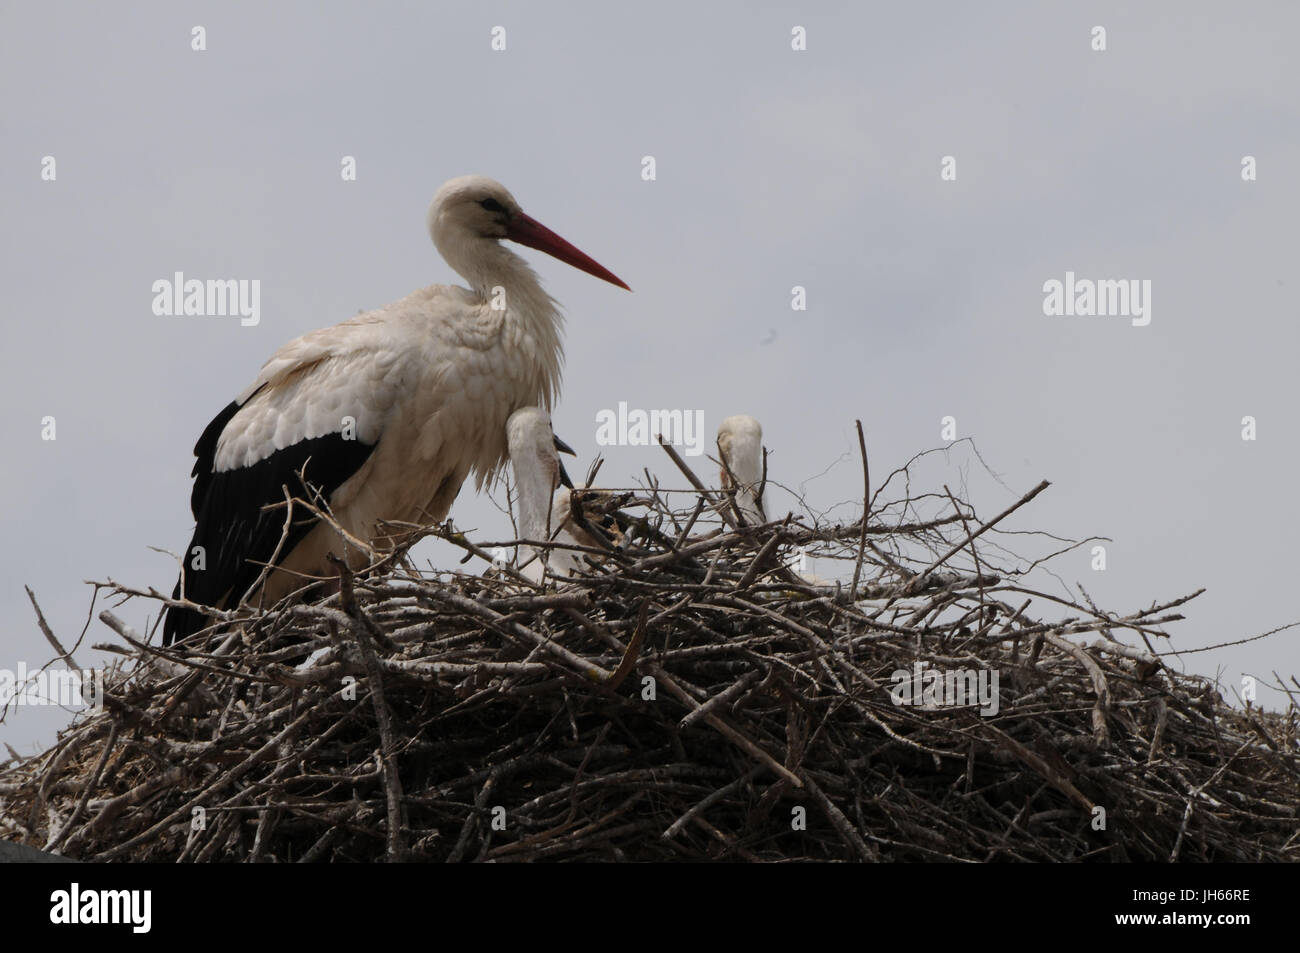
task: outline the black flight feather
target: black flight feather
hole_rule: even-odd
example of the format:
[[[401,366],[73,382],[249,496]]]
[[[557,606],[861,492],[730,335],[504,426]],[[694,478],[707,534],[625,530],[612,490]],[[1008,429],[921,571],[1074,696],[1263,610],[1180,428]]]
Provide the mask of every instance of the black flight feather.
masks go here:
[[[264,507],[284,503],[284,486],[294,498],[314,500],[316,495],[304,486],[300,473],[325,500],[366,462],[375,446],[335,433],[304,440],[278,451],[252,465],[223,472],[212,471],[218,437],[243,405],[232,402],[213,419],[195,445],[194,486],[190,503],[196,520],[194,535],[182,558],[184,569],[172,595],[205,605],[229,605],[241,598],[271,560],[284,530],[285,506],[264,511]],[[169,609],[164,622],[163,645],[168,645],[208,625],[207,617],[187,609]],[[298,505],[279,557],[287,556],[317,523],[318,518]],[[203,569],[193,569],[195,546],[204,548]]]

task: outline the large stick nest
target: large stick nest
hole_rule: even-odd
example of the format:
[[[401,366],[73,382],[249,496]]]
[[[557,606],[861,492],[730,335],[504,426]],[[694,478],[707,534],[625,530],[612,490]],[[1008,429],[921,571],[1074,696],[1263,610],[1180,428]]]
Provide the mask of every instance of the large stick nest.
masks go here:
[[[271,608],[210,612],[212,627],[169,651],[150,646],[111,611],[100,615],[128,644],[107,677],[104,707],[81,716],[48,752],[0,768],[0,835],[81,859],[133,861],[492,860],[952,860],[1271,861],[1300,859],[1300,788],[1295,705],[1284,715],[1227,705],[1209,681],[1171,671],[1163,629],[1190,596],[1123,615],[1029,587],[1030,562],[1008,555],[996,524],[1046,485],[987,523],[950,492],[884,502],[872,496],[865,528],[790,519],[749,527],[721,494],[653,488],[614,499],[631,518],[588,554],[587,574],[536,588],[508,568],[486,576],[417,572],[408,564],[353,578],[345,569],[333,596]],[[998,675],[997,708],[918,693],[917,704],[896,704],[899,671]],[[841,568],[842,585],[824,586],[789,569],[798,553]],[[437,533],[480,555],[484,548],[445,527]],[[104,583],[121,598],[169,599]],[[603,497],[579,509],[596,529]]]

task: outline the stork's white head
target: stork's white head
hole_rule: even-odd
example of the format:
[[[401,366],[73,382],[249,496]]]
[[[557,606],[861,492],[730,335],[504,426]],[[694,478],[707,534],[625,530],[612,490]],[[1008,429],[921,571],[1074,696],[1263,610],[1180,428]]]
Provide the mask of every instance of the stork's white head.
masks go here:
[[[477,175],[468,175],[451,179],[440,187],[431,204],[428,214],[429,229],[436,243],[440,234],[460,230],[479,237],[500,239],[507,237],[505,224],[510,215],[522,213],[519,204],[504,186],[489,177]]]
[[[436,246],[447,262],[482,292],[481,284],[499,280],[499,276],[489,275],[492,263],[490,248],[502,239],[508,239],[544,252],[587,273],[627,289],[624,282],[584,253],[525,213],[507,189],[493,179],[478,174],[453,178],[442,185],[435,196],[428,212],[428,228]]]
[[[720,454],[725,465],[720,472],[723,487],[729,487],[728,468],[738,484],[738,503],[748,522],[766,522],[762,507],[763,458],[762,427],[754,417],[746,415],[734,415],[724,419],[719,426],[717,441]]]

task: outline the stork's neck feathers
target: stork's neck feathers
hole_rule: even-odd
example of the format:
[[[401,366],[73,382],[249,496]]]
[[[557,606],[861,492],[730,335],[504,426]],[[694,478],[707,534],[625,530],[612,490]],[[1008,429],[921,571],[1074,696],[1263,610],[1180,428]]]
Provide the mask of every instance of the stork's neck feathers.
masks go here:
[[[519,535],[521,539],[545,543],[550,537],[549,521],[554,492],[559,482],[559,466],[550,419],[546,412],[534,407],[520,409],[512,414],[505,428],[510,458],[515,477]],[[538,551],[537,555],[542,562],[546,561],[545,551]]]
[[[463,231],[434,229],[433,236],[435,245],[444,259],[467,283],[486,308],[495,309],[505,306],[501,318],[508,338],[533,353],[541,377],[535,399],[549,410],[557,399],[563,358],[562,340],[563,316],[556,301],[545,291],[536,273],[525,260],[497,240],[468,234]]]
[[[515,467],[519,516],[519,532],[524,539],[543,542],[549,538],[550,532],[549,521],[553,491],[555,486],[554,471],[546,468],[544,460],[539,457],[531,462],[531,466]]]

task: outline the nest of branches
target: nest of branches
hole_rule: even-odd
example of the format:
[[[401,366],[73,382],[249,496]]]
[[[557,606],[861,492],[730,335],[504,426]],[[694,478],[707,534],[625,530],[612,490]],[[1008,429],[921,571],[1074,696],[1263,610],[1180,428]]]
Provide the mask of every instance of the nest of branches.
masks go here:
[[[128,644],[107,676],[103,706],[80,717],[49,751],[0,769],[0,835],[80,859],[115,861],[951,860],[1276,861],[1300,858],[1300,796],[1295,705],[1285,715],[1229,706],[1208,681],[1171,670],[1165,631],[1189,596],[1125,615],[1032,588],[1024,576],[1037,564],[1008,555],[999,525],[1047,484],[987,521],[950,493],[883,501],[900,470],[863,506],[869,517],[839,526],[789,518],[749,527],[726,494],[705,490],[677,457],[694,490],[643,487],[632,497],[589,496],[576,513],[596,534],[583,575],[536,586],[507,566],[483,575],[417,572],[409,565],[354,577],[342,568],[337,593],[315,601],[209,613],[214,625],[178,646],[160,650],[110,611],[99,614]],[[839,568],[835,585],[811,576],[806,559]],[[490,549],[444,527],[436,532],[480,556]],[[158,593],[110,587],[120,597],[169,601]]]

